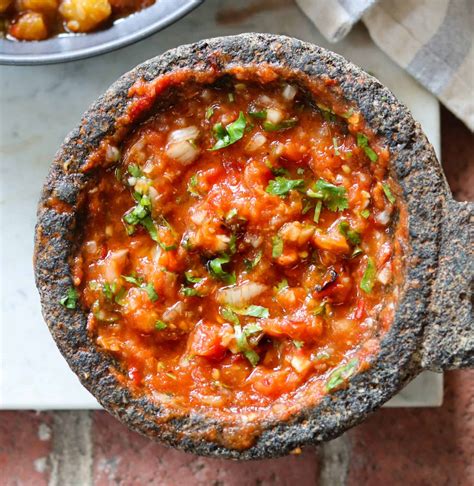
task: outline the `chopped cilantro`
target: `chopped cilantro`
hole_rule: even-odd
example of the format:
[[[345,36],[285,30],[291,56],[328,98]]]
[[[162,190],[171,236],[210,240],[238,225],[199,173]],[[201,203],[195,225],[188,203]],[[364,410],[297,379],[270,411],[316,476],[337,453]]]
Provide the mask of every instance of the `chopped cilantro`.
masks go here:
[[[275,235],[272,239],[272,256],[273,258],[277,258],[281,256],[283,252],[283,241],[281,237],[277,235]]]
[[[373,162],[377,161],[378,157],[375,151],[369,146],[368,142],[368,138],[364,134],[358,133],[357,134],[357,146],[361,147],[364,151],[368,158]]]
[[[126,276],[123,275],[122,277],[128,282],[132,284],[137,286],[141,286],[142,285],[143,281],[141,278],[132,276],[134,275]]]
[[[205,113],[205,118],[208,120],[213,116],[214,112],[214,108],[211,106],[209,107],[208,107]]]
[[[262,256],[262,252],[263,251],[259,250],[253,260],[245,259],[243,261],[246,268],[249,271],[256,267],[260,261]]]
[[[224,265],[230,262],[230,257],[226,255],[213,259],[209,261],[207,266],[209,272],[213,278],[221,280],[229,284],[234,284],[236,281],[236,277],[235,273],[228,273],[223,269],[223,265]]]
[[[360,214],[364,219],[367,219],[370,215],[370,211],[369,209],[365,209],[361,211]]]
[[[235,325],[239,325],[240,323],[239,319],[236,313],[231,309],[227,307],[225,307],[220,310],[221,315],[224,319],[229,322]]]
[[[105,296],[108,300],[113,300],[113,296],[116,290],[116,284],[114,283],[110,284],[107,282],[103,284],[103,292]]]
[[[262,126],[264,130],[269,132],[285,130],[294,127],[298,123],[298,119],[296,118],[292,118],[290,119],[284,120],[279,123],[275,124],[271,122],[265,120],[262,124]]]
[[[132,177],[134,177],[138,178],[142,176],[143,174],[143,173],[139,166],[135,164],[129,164],[127,168],[128,171]]]
[[[369,293],[372,291],[374,285],[376,272],[376,268],[372,258],[368,257],[367,261],[367,265],[360,283],[360,287],[364,292]]]
[[[246,334],[242,330],[240,324],[234,324],[234,333],[236,341],[237,346],[240,352],[242,352],[244,355],[252,365],[252,366],[256,366],[260,359],[259,355],[251,348],[249,343],[248,343]]]
[[[267,116],[267,112],[266,110],[262,110],[260,111],[249,111],[248,113],[251,117],[259,119],[265,119]]]
[[[293,340],[293,343],[297,349],[301,349],[304,345],[304,342],[299,340]]]
[[[152,302],[155,302],[158,298],[158,296],[152,283],[145,284],[141,278],[132,276],[122,276],[126,281],[144,290],[148,295],[148,296]]]
[[[391,190],[389,185],[387,183],[383,183],[382,186],[384,193],[387,198],[391,204],[394,204],[396,200],[396,199]]]
[[[339,225],[338,227],[339,231],[350,243],[354,245],[358,245],[361,241],[361,238],[359,233],[352,229],[351,230],[350,224],[346,221],[342,221]]]
[[[308,189],[307,194],[309,197],[321,199],[327,208],[333,211],[341,211],[349,207],[346,189],[342,186],[337,186],[328,182],[323,179],[319,179],[313,186],[312,188]]]
[[[60,300],[60,304],[64,307],[68,309],[74,309],[76,308],[79,295],[76,289],[72,287],[71,287],[67,289],[66,293]]]
[[[331,373],[326,383],[326,390],[331,391],[338,388],[342,385],[352,376],[357,372],[359,365],[359,360],[356,358],[354,358],[346,364],[337,368],[336,370]]]
[[[181,287],[180,292],[185,296],[194,296],[201,297],[201,295],[197,289],[190,287],[183,287],[185,286]]]
[[[158,296],[152,283],[149,283],[141,287],[147,292],[149,299],[153,302],[155,302],[158,298]]]
[[[338,156],[340,155],[340,153],[338,149],[338,139],[335,137],[332,138],[332,139],[334,151],[335,155]]]
[[[231,236],[229,243],[229,250],[231,254],[235,254],[237,250],[237,237],[235,233],[234,232]]]
[[[287,279],[282,279],[274,288],[274,289],[277,293],[284,289],[288,288],[289,286]]]
[[[234,312],[240,315],[241,315],[260,318],[268,318],[269,316],[269,310],[266,308],[261,306],[255,305],[251,305],[246,308],[242,309],[234,309]]]
[[[158,330],[163,330],[167,328],[168,326],[169,325],[165,322],[161,320],[157,320],[155,324],[155,329]]]
[[[203,277],[199,277],[193,276],[192,272],[191,271],[187,271],[186,273],[185,271],[185,278],[187,282],[192,283],[198,283],[202,281],[203,279]]]
[[[284,177],[277,177],[270,181],[265,191],[270,194],[285,197],[289,192],[291,190],[303,187],[305,183],[303,179],[288,179]]]
[[[317,202],[315,207],[313,221],[318,224],[319,220],[322,207],[322,202],[321,200],[317,201]]]
[[[238,118],[233,122],[229,124],[225,127],[223,127],[222,123],[217,123],[213,129],[215,138],[217,140],[214,146],[210,149],[208,149],[212,151],[221,149],[226,147],[238,141],[243,137],[247,122],[243,112],[240,112]]]
[[[190,178],[187,185],[187,190],[190,195],[194,197],[200,197],[200,195],[196,188],[198,182],[197,178],[197,174],[193,174]]]
[[[243,331],[245,334],[247,336],[261,332],[262,330],[261,326],[257,323],[250,323],[252,324],[247,324],[243,329]]]

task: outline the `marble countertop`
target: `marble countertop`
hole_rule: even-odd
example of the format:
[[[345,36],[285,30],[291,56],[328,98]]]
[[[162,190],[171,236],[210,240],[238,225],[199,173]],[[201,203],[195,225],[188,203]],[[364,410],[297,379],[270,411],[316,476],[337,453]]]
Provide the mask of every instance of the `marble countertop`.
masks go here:
[[[60,65],[30,67],[0,67],[0,175],[0,221],[2,229],[0,240],[0,297],[1,301],[0,318],[1,373],[0,378],[0,409],[61,409],[98,408],[97,402],[79,383],[56,348],[41,317],[38,295],[33,282],[32,255],[36,205],[44,178],[56,150],[70,129],[75,126],[88,105],[118,77],[139,63],[172,47],[204,38],[250,31],[271,32],[291,35],[329,48],[352,60],[376,76],[407,104],[421,124],[438,153],[440,148],[439,123],[439,106],[438,101],[376,48],[362,27],[355,29],[346,40],[336,45],[328,45],[291,0],[275,2],[270,12],[253,8],[250,1],[239,2],[238,16],[231,0],[208,0],[205,4],[176,24],[140,43],[96,58]],[[390,403],[394,406],[438,406],[442,400],[442,375],[424,373]]]

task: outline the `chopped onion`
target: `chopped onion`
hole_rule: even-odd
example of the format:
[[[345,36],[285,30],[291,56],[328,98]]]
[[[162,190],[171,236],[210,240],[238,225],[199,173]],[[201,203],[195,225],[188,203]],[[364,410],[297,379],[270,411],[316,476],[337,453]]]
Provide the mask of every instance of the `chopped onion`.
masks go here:
[[[185,309],[185,305],[183,302],[179,301],[165,311],[162,316],[162,320],[166,322],[171,321],[179,317],[184,313]]]
[[[196,159],[199,154],[199,150],[189,142],[189,139],[175,143],[169,144],[166,150],[166,152],[169,157],[178,161],[184,165],[189,165]]]
[[[246,150],[251,152],[256,150],[261,147],[266,143],[267,139],[264,134],[263,134],[259,132],[255,133],[246,146]]]
[[[271,123],[276,125],[280,123],[283,119],[284,117],[283,113],[279,110],[274,108],[269,108],[267,111],[267,121]]]
[[[168,137],[168,144],[166,152],[169,157],[179,161],[184,165],[188,165],[196,159],[199,153],[199,149],[191,142],[199,136],[199,129],[195,126],[190,126],[185,128],[175,130],[170,133]]]
[[[384,285],[387,285],[391,279],[392,275],[392,273],[389,265],[385,265],[382,269],[378,274],[376,279]]]
[[[297,91],[297,88],[296,87],[289,84],[286,84],[283,90],[282,94],[284,98],[288,100],[292,100],[296,95]]]
[[[387,209],[383,211],[378,213],[375,217],[375,219],[379,224],[386,225],[389,223],[390,219],[391,211],[390,209]]]
[[[218,292],[217,299],[219,303],[232,306],[239,307],[244,305],[265,291],[268,287],[265,285],[255,282],[247,282],[240,285],[237,285],[223,289]]]
[[[168,143],[171,144],[189,140],[193,140],[197,138],[199,134],[199,129],[195,126],[191,126],[184,128],[175,130],[170,133],[168,137]]]
[[[120,154],[121,156],[120,150],[116,147],[112,145],[108,145],[106,149],[106,160],[109,162],[117,162],[120,158]]]
[[[297,355],[292,357],[291,362],[292,367],[299,373],[304,373],[311,365],[311,361],[308,359],[302,356]]]

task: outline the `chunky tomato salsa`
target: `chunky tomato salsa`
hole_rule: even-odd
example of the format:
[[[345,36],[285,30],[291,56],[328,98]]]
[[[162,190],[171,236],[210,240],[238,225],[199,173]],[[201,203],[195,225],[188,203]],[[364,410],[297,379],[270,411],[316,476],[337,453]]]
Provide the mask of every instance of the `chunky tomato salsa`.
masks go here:
[[[391,326],[403,271],[402,258],[406,235],[406,212],[398,185],[388,176],[389,152],[382,142],[369,133],[360,114],[348,107],[336,109],[313,97],[296,83],[274,79],[266,83],[225,77],[207,85],[187,80],[168,90],[150,116],[135,127],[120,148],[110,145],[106,149],[107,166],[99,169],[88,191],[85,215],[81,227],[83,241],[73,262],[74,285],[61,302],[67,307],[75,307],[77,300],[89,311],[88,330],[100,349],[114,356],[122,369],[119,378],[134,392],[181,409],[238,416],[264,410],[278,415],[344,387],[350,377],[367,368],[378,350],[381,337]]]
[[[39,41],[58,34],[68,34],[85,33],[109,26],[116,20],[129,15],[153,4],[156,0],[0,0],[0,35],[7,36],[12,40],[27,41]]]

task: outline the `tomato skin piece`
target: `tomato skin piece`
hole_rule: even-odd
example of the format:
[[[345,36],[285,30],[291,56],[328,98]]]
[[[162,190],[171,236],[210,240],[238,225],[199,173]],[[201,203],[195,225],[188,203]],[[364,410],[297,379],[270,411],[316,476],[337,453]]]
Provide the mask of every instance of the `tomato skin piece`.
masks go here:
[[[204,357],[212,359],[219,360],[223,358],[226,352],[226,348],[222,345],[221,326],[216,324],[206,323],[201,321],[194,329],[189,338],[189,354],[192,355]]]

